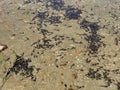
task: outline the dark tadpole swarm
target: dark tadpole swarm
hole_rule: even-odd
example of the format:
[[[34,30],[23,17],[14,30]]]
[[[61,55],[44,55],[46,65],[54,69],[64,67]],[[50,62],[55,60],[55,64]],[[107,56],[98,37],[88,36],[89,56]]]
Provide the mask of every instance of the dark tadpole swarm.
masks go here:
[[[69,19],[77,19],[81,16],[79,15],[83,13],[82,12],[80,9],[72,7],[73,6],[68,6],[66,9],[65,13],[65,17]]]
[[[34,81],[36,80],[36,78],[33,74],[34,68],[36,67],[32,66],[29,66],[29,62],[31,62],[31,60],[30,59],[26,59],[22,56],[24,55],[16,55],[16,60],[11,68],[9,68],[9,71],[8,71],[6,76],[8,76],[8,74],[13,73],[18,74],[18,73],[23,76],[28,77],[32,78],[30,79]]]
[[[98,80],[102,78],[102,76],[99,72],[99,70],[95,70],[91,68],[89,68],[89,71],[87,75],[86,73],[86,76],[92,79],[94,79]]]
[[[58,16],[51,16],[49,20],[50,24],[52,24],[61,23],[60,18],[62,17]]]
[[[97,33],[100,28],[100,27],[97,22],[92,22],[88,21],[85,19],[84,18],[80,24],[80,28],[83,28],[85,31],[90,33],[90,35],[88,35],[84,38],[88,41],[89,45],[88,48],[89,50],[89,54],[97,54],[98,51],[101,46],[105,46],[105,44],[100,40],[103,38],[105,38],[101,36]]]
[[[64,4],[65,4],[63,0],[50,0],[50,5],[53,9],[57,10],[61,10],[64,6]]]
[[[25,4],[33,3],[36,4],[34,3],[44,2],[44,0],[23,0],[24,5]]]
[[[90,32],[95,34],[96,34],[96,33],[100,28],[99,24],[98,26],[96,22],[90,22],[85,19],[82,19],[84,20],[80,23],[80,27],[86,30],[87,31],[92,31]]]
[[[117,90],[120,90],[120,82],[118,82],[117,85]]]
[[[88,42],[89,44],[88,48],[91,50],[89,51],[92,55],[93,54],[97,53],[99,49],[103,44],[102,40],[101,42],[101,37],[99,35],[95,34],[92,34],[88,36],[85,38]]]
[[[32,20],[36,20],[34,19],[38,18],[42,20],[44,20],[49,16],[49,12],[45,11],[46,12],[38,12],[38,13],[35,17],[34,16]]]
[[[48,35],[48,36],[52,34],[53,34],[53,32],[49,32],[49,31],[45,29],[41,29],[40,31],[44,37],[45,36]]]

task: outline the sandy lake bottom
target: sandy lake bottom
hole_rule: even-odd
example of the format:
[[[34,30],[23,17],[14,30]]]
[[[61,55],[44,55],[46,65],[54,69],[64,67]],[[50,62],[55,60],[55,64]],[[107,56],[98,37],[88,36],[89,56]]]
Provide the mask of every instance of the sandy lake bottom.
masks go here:
[[[0,52],[0,90],[120,90],[120,0],[0,0],[0,44],[5,44],[8,48],[5,50]]]

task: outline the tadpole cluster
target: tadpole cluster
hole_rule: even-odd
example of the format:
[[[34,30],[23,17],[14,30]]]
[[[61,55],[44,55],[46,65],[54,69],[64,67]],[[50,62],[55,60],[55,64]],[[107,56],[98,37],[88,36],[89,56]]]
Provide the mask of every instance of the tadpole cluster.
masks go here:
[[[81,16],[79,15],[83,13],[82,12],[80,9],[72,7],[73,6],[68,6],[65,11],[65,17],[69,19],[77,19]]]
[[[49,19],[50,24],[52,24],[61,23],[60,18],[62,17],[58,16],[51,16]]]
[[[43,2],[43,0],[24,0],[24,2],[23,0],[24,4],[35,3]]]
[[[34,48],[39,49],[50,49],[54,46],[51,42],[51,39],[44,38],[42,39],[37,41],[32,44],[31,46],[34,46]]]
[[[99,49],[102,45],[104,46],[105,45],[101,40],[102,37],[99,35],[95,34],[91,34],[85,37],[85,38],[88,42],[89,43],[88,47],[90,55],[91,54],[95,54],[96,52],[96,55]]]
[[[116,69],[111,71],[114,73],[115,74],[120,74],[120,69]]]
[[[99,69],[95,70],[96,69],[89,68],[89,71],[86,75],[87,77],[98,80],[102,78],[102,74],[100,72],[99,74]]]
[[[88,51],[85,55],[86,62],[87,66],[88,64],[91,65],[87,72],[85,76],[91,79],[98,80],[102,80],[106,83],[103,85],[100,86],[102,87],[108,87],[112,84],[116,85],[117,89],[120,90],[120,81],[119,81],[116,83],[117,80],[112,77],[111,74],[111,73],[114,75],[119,75],[120,73],[120,69],[110,70],[105,68],[104,65],[100,66],[98,65],[101,65],[101,60],[106,60],[106,54],[99,55],[99,51],[102,46],[105,47],[105,45],[102,41],[103,37],[100,35],[99,34],[100,27],[99,22],[94,22],[86,20],[88,19],[83,19],[80,24],[80,28],[84,29],[87,33],[83,34],[84,38],[83,42],[76,36],[75,38],[71,37],[67,37],[63,35],[54,33],[54,31],[47,29],[45,29],[46,27],[49,28],[50,25],[54,25],[57,26],[66,20],[69,22],[69,20],[76,20],[74,21],[81,20],[79,19],[83,17],[80,15],[84,12],[82,12],[82,7],[81,9],[73,6],[66,6],[64,0],[23,0],[25,1],[24,4],[34,3],[42,2],[37,6],[39,6],[32,14],[36,15],[32,18],[32,22],[37,25],[37,29],[40,36],[39,40],[34,41],[31,46],[32,49],[31,56],[34,58],[40,59],[38,57],[42,55],[47,53],[44,53],[52,49],[56,49],[57,47],[57,53],[55,53],[56,57],[55,58],[55,65],[58,69],[61,66],[65,66],[69,65],[69,63],[67,59],[65,57],[69,54],[67,54],[69,50],[74,50],[76,54],[76,56],[79,52],[79,50],[77,53],[77,47],[83,45],[85,40],[88,42],[85,46],[85,50],[87,45],[87,50],[86,49],[85,52]],[[35,75],[33,73],[34,69],[36,69],[35,66],[30,66],[29,64],[31,61],[31,59],[27,59],[22,55],[16,55],[16,61],[14,62],[12,67],[8,69],[6,76],[6,78],[9,74],[13,73],[22,75],[22,76],[31,78],[31,80],[35,81],[36,79]],[[118,34],[118,30],[116,31],[115,29],[116,27],[112,25],[111,28],[114,30],[109,31],[109,34]],[[71,45],[71,43],[74,44],[67,48],[66,45],[63,48],[64,41],[68,41],[69,39]],[[117,36],[114,40],[115,45],[119,45],[120,38],[118,37]],[[64,84],[67,90],[73,90],[73,87],[68,87],[68,85],[66,84]],[[74,61],[70,68],[73,69],[75,66],[76,65]],[[110,14],[114,17],[113,18],[117,20],[118,19],[115,14]],[[69,25],[65,24],[66,27],[67,25],[67,28],[72,28],[73,25]],[[79,89],[83,88],[85,86],[78,86],[76,90]],[[56,26],[55,28],[57,28],[55,32],[59,33],[60,29],[59,30]],[[83,66],[83,68],[78,69],[83,72],[85,71]],[[95,14],[90,14],[90,16],[94,15]],[[76,78],[75,74],[74,73],[74,78]],[[110,23],[108,21],[108,25],[108,27]],[[107,26],[107,25],[105,25],[105,29]],[[40,10],[44,10],[45,11],[40,11]],[[83,52],[81,51],[80,51],[81,54]],[[77,32],[76,30],[74,34]],[[102,51],[100,54],[103,53]],[[21,7],[17,8],[20,9],[20,8]],[[92,8],[91,11],[93,11]],[[68,45],[69,43],[69,42],[67,43]]]
[[[118,37],[114,39],[115,45],[117,45],[118,46],[120,41],[120,37]]]
[[[118,81],[112,77],[111,78],[110,73],[113,73],[113,74],[118,71],[118,68],[116,72],[116,70],[112,70],[106,69],[105,68],[100,66],[101,67],[95,68],[97,69],[89,68],[89,69],[87,74],[85,75],[89,78],[99,80],[104,80],[105,83],[99,86],[102,87],[107,87],[105,88],[110,87],[111,84],[116,85],[117,89],[118,90],[120,90],[120,85],[119,81]],[[113,71],[114,71],[115,72],[113,72]],[[117,74],[118,74],[118,73],[117,72]]]
[[[56,46],[62,43],[62,42],[65,38],[65,36],[60,35],[56,35],[53,37],[52,38],[54,41]]]
[[[40,34],[41,32],[44,37],[45,35],[45,37],[53,34],[53,32],[51,32],[46,29],[40,29],[39,32],[40,30]]]
[[[117,82],[117,90],[120,90],[120,82]]]
[[[89,31],[92,33],[97,33],[97,32],[100,28],[100,27],[96,22],[92,22],[88,21],[85,19],[84,18],[80,24],[80,27],[84,29],[88,32]]]
[[[91,54],[96,54],[97,53],[99,49],[102,45],[105,46],[105,45],[101,40],[103,37],[97,34],[97,30],[98,31],[100,27],[97,23],[93,22],[90,22],[85,19],[80,23],[80,27],[84,29],[86,31],[90,33],[90,35],[88,35],[84,38],[88,41],[89,44],[88,47],[90,55]]]
[[[47,4],[46,6],[49,7],[50,5],[53,9],[57,10],[61,10],[64,6],[64,4],[65,4],[63,0],[49,0],[48,4],[49,3],[51,4],[49,5]]]
[[[45,12],[38,12],[38,13],[35,17],[34,16],[32,20],[36,20],[34,19],[38,18],[42,20],[45,20],[47,17],[48,19],[49,13],[48,11],[43,11]]]
[[[31,59],[28,59],[24,58],[23,54],[21,55],[16,55],[16,57],[15,62],[14,62],[12,67],[8,69],[7,73],[5,78],[7,78],[8,75],[12,73],[15,73],[17,76],[17,74],[21,75],[25,77],[29,77],[32,79],[30,80],[36,81],[36,77],[33,73],[34,69],[36,69],[36,67],[34,66],[29,66],[29,64],[31,61]]]

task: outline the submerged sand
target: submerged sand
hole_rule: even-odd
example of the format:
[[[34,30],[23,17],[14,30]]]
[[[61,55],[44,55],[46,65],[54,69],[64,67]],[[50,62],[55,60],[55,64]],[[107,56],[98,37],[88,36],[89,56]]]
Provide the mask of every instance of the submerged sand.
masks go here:
[[[0,0],[0,43],[8,45],[8,49],[0,53],[0,85],[3,85],[2,90],[120,90],[120,0],[63,0],[65,4],[59,8],[63,7],[62,9],[56,10],[53,5],[49,6],[50,0],[38,0],[38,2],[33,2],[34,0],[30,2],[24,2],[21,0]],[[80,17],[77,19],[71,19],[65,16],[66,6],[72,6],[73,8],[81,10]],[[43,20],[39,17],[36,17],[39,12],[46,12],[50,13],[48,17],[46,16]],[[16,55],[21,56],[20,60],[23,60],[22,63],[16,64]],[[51,16],[60,16],[60,23],[59,19],[55,21],[56,20],[51,19],[50,20]],[[24,63],[24,61],[29,59],[32,61]],[[14,73],[18,71],[13,69],[19,69],[17,74]],[[48,1],[48,7],[45,6]],[[30,1],[28,0],[23,0],[25,1]],[[34,16],[36,18],[33,20]],[[23,57],[21,55],[24,53]],[[10,73],[6,73],[10,71],[11,69]]]

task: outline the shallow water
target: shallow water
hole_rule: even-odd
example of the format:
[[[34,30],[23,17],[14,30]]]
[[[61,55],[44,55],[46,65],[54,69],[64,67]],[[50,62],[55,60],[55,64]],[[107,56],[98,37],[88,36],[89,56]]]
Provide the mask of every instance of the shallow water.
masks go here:
[[[8,46],[8,49],[1,52],[0,59],[0,84],[2,90],[119,90],[120,88],[120,54],[119,56],[120,50],[120,1],[118,0],[71,0],[18,0],[0,0],[0,43]]]

